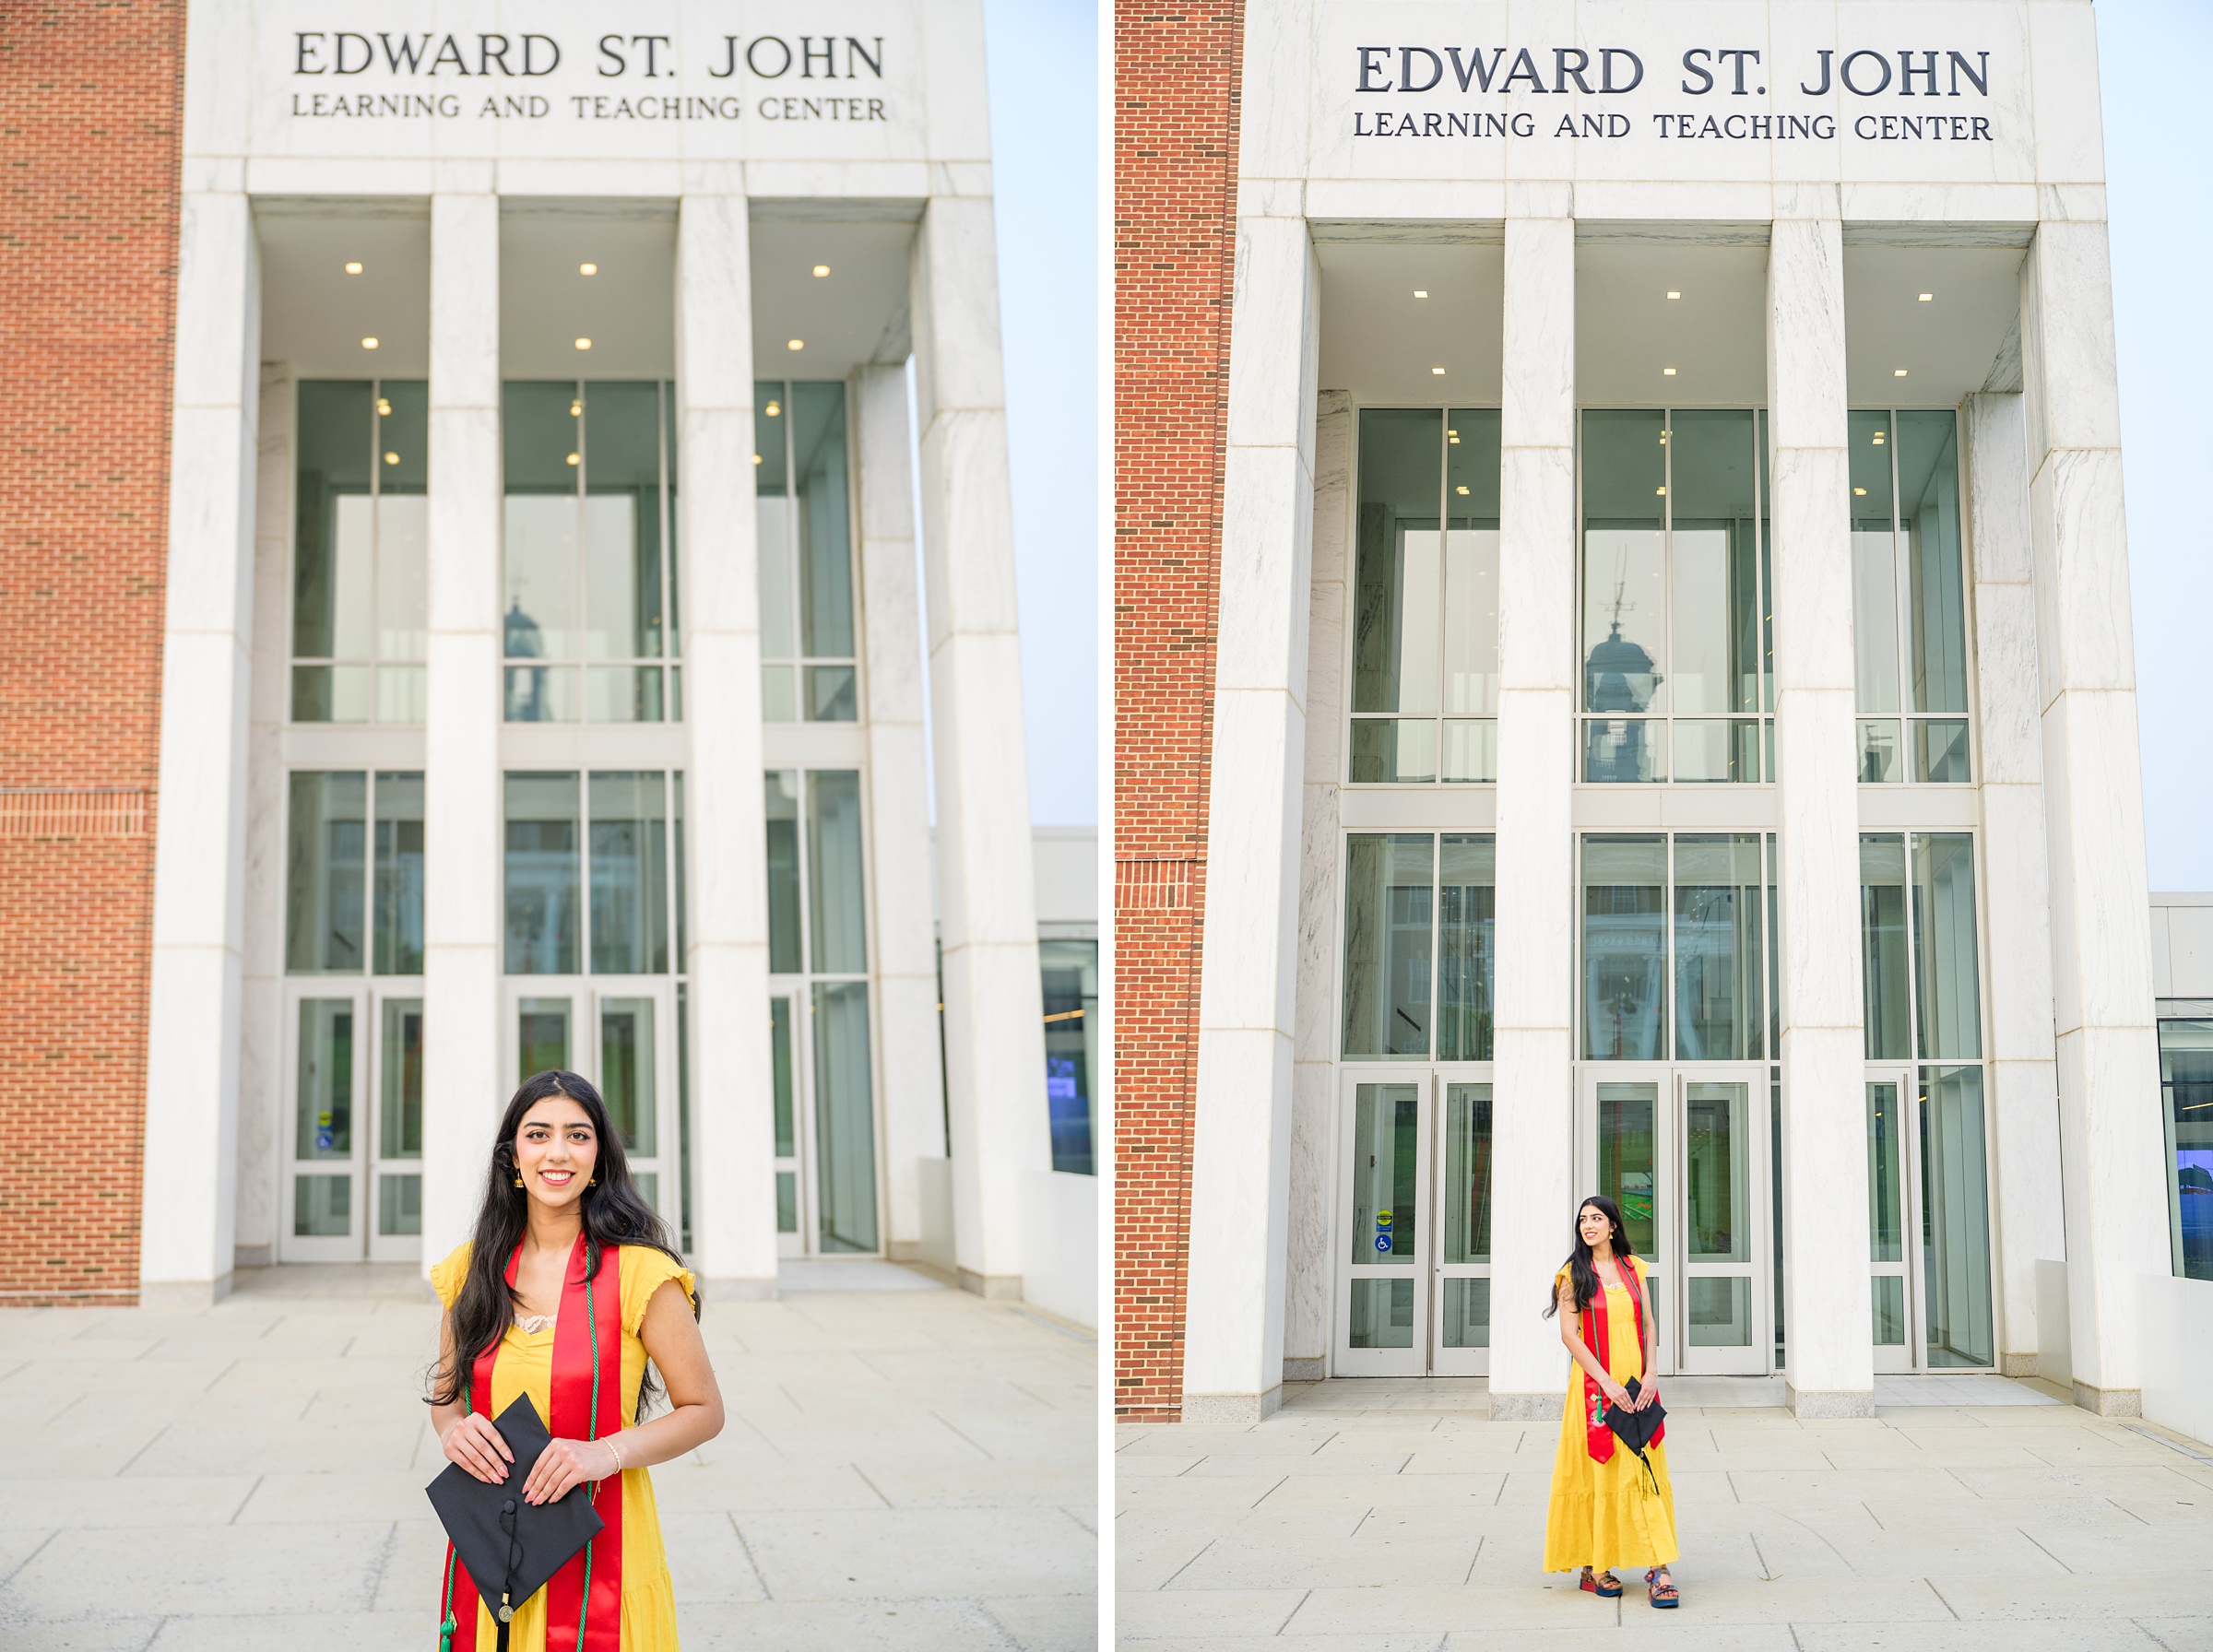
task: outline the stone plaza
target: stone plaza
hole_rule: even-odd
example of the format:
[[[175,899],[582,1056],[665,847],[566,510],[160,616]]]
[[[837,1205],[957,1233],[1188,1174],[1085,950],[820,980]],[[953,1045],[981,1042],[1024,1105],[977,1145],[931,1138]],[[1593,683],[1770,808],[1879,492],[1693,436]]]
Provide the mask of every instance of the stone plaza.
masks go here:
[[[28,1424],[0,1469],[0,1645],[12,1652],[126,1652],[322,1646],[431,1648],[444,1541],[422,1490],[444,1464],[419,1395],[438,1321],[411,1265],[254,1269],[238,1293],[207,1311],[43,1308],[0,1313],[0,1386]],[[729,1415],[720,1438],[653,1473],[686,1648],[1071,1652],[1094,1645],[1096,1612],[1095,1345],[1088,1336],[1018,1304],[983,1301],[903,1267],[869,1261],[788,1263],[779,1301],[707,1303],[703,1323]]]
[[[1783,1409],[1780,1380],[1676,1378],[1663,1385],[1680,1543],[1678,1611],[1654,1612],[1635,1573],[1618,1602],[1580,1592],[1574,1575],[1539,1571],[1557,1422],[1492,1422],[1479,1383],[1366,1379],[1296,1386],[1280,1412],[1253,1427],[1126,1426],[1116,1459],[1118,1639],[1129,1646],[1210,1652],[1507,1652],[1567,1646],[1698,1646],[1700,1652],[2095,1652],[2213,1647],[2213,1600],[2204,1573],[2213,1544],[2213,1452],[2147,1424],[2101,1419],[2058,1400],[2050,1386],[1988,1376],[1880,1378],[1874,1419],[1802,1422]]]

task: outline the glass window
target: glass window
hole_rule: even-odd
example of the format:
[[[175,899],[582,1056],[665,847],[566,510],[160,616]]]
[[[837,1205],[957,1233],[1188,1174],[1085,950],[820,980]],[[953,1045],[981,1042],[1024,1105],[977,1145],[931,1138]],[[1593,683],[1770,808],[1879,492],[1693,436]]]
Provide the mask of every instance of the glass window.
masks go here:
[[[591,967],[594,973],[621,974],[665,974],[669,970],[666,801],[665,776],[659,772],[594,772],[589,775],[590,910]]]
[[[657,382],[530,381],[503,385],[505,714],[509,721],[660,722],[674,715],[678,684],[671,666],[673,575],[668,475],[673,445],[666,385]]]
[[[812,971],[819,974],[858,974],[867,968],[863,890],[863,834],[859,777],[856,771],[810,771],[807,776],[810,932]]]
[[[1582,898],[1585,1058],[1650,1060],[1665,1059],[1666,949],[1665,889],[1667,878],[1665,840],[1662,836],[1590,835],[1582,840]]]
[[[571,1056],[571,1004],[568,998],[526,997],[518,1002],[518,1084],[541,1071],[574,1069]]]
[[[1429,1056],[1432,903],[1435,844],[1430,833],[1412,834],[1352,834],[1347,841],[1343,1052],[1347,1059]]]
[[[867,984],[861,982],[821,982],[812,987],[818,1247],[823,1252],[871,1252],[878,1249],[874,1126],[871,1087]]]
[[[422,1144],[422,1000],[388,998],[382,1001],[380,1120],[381,1126],[380,1158],[386,1160],[420,1159]]]
[[[1446,1086],[1445,1203],[1441,1213],[1445,1263],[1483,1263],[1491,1260],[1491,1218],[1493,1104],[1491,1085],[1470,1083]]]
[[[1656,1256],[1654,1219],[1656,1133],[1659,1089],[1653,1082],[1600,1082],[1596,1087],[1599,1192],[1616,1202],[1633,1252],[1648,1258]]]
[[[1920,1054],[1928,1058],[1972,1058],[1981,1056],[1973,840],[1966,833],[1914,834],[1912,838],[1912,895],[1914,938],[1914,980]]]
[[[1957,418],[1950,410],[1861,410],[1849,415],[1856,694],[1860,712],[1858,778],[1862,784],[1963,784],[1971,781],[1964,587]]]
[[[1355,564],[1353,670],[1349,779],[1355,783],[1495,783],[1497,677],[1497,526],[1500,425],[1496,408],[1364,408],[1360,414],[1359,493]]]
[[[794,1093],[795,1080],[791,1022],[791,999],[777,995],[770,999],[774,1149],[777,1160],[796,1162],[797,1152]],[[797,1174],[795,1170],[780,1169],[776,1173],[777,1232],[796,1234],[799,1232],[797,1207]]]
[[[302,998],[299,1006],[295,1141],[294,1157],[299,1160],[344,1160],[351,1157],[351,1110],[354,1073],[355,1004],[351,998]]]
[[[766,813],[766,865],[771,974],[799,974],[802,969],[801,950],[799,814],[799,776],[797,771],[771,771],[764,776]]]
[[[1354,1210],[1351,1234],[1352,1262],[1361,1267],[1412,1259],[1415,1257],[1419,1225],[1417,1210],[1419,1085],[1392,1083],[1355,1086],[1354,1159]]]
[[[1490,835],[1444,835],[1440,842],[1438,904],[1438,1059],[1444,1061],[1485,1061],[1492,1058],[1494,974],[1495,841]]]
[[[423,970],[423,783],[420,772],[378,772],[375,776],[375,812],[373,926],[373,970],[378,974],[420,975]]]
[[[841,383],[762,381],[755,384],[755,470],[764,720],[850,722],[858,719],[857,631],[845,384]]]
[[[296,502],[292,609],[291,716],[295,722],[422,723],[427,651],[427,384],[421,381],[303,381],[298,385],[295,470]]]
[[[581,827],[578,777],[575,773],[509,773],[505,777],[505,973],[512,974],[573,974],[579,972],[581,916],[579,911]]]
[[[1770,627],[1766,602],[1760,425],[1752,410],[1593,410],[1582,415],[1581,779],[1587,782],[1758,782],[1768,737],[1760,714],[1772,705]]]
[[[613,1126],[627,1152],[642,1158],[654,1157],[657,1150],[656,1121],[657,1112],[655,1052],[655,999],[648,997],[608,997],[600,1000],[600,1089]]]
[[[286,955],[288,974],[359,974],[363,970],[367,894],[367,776],[361,772],[292,771],[289,779]]]
[[[1040,940],[1047,1072],[1047,1092],[1053,1169],[1072,1174],[1095,1174],[1092,1095],[1097,1056],[1098,942],[1091,939],[1050,938]]]
[[[1978,1067],[1922,1068],[1920,1074],[1922,1095],[1920,1128],[1923,1248],[1927,1357],[1930,1367],[1986,1367],[1994,1363],[1989,1233],[1988,1188],[1982,1071]]]
[[[1760,837],[1757,834],[1676,836],[1673,844],[1675,1033],[1675,1056],[1686,1061],[1764,1058],[1762,910],[1763,906]]]
[[[2213,1280],[2213,1020],[2175,1020],[2158,1022],[2165,1120],[2171,1172],[2168,1186],[2174,1273],[2179,1277]]]
[[[1871,1060],[1910,1058],[1911,1002],[1907,966],[1905,844],[1901,835],[1862,835],[1861,840],[1861,910],[1865,1056]]]

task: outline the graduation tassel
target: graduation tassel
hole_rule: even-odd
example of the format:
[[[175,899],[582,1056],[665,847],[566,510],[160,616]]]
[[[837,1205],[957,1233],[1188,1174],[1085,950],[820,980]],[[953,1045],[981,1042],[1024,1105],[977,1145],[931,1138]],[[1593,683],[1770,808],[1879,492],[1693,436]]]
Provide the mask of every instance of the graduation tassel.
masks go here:
[[[440,1646],[440,1652],[451,1652],[451,1642],[456,1627],[456,1620],[450,1611],[441,1624]]]

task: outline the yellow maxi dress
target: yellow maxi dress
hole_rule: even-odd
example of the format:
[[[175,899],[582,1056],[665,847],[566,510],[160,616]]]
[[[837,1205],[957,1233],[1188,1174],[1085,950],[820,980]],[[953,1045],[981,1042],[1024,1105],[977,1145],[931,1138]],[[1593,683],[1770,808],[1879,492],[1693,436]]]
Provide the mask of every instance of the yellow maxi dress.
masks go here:
[[[1546,1572],[1613,1568],[1643,1570],[1673,1563],[1678,1556],[1672,1491],[1663,1443],[1653,1443],[1646,1452],[1659,1486],[1656,1496],[1638,1457],[1618,1442],[1609,1462],[1598,1463],[1588,1455],[1583,1370],[1572,1361],[1548,1506],[1544,1566]],[[1637,1304],[1630,1292],[1608,1283],[1605,1301],[1608,1348],[1600,1351],[1609,1375],[1619,1384],[1643,1375],[1642,1351],[1638,1339]],[[1641,1282],[1648,1269],[1640,1257],[1628,1259]],[[1564,1268],[1554,1280],[1555,1295],[1569,1275]]]
[[[621,1652],[677,1652],[679,1641],[672,1589],[648,1471],[642,1467],[621,1472]],[[635,1424],[636,1399],[648,1359],[638,1332],[652,1295],[669,1280],[679,1280],[688,1297],[696,1298],[695,1277],[665,1254],[645,1246],[625,1245],[619,1249],[622,1323],[621,1414],[625,1428]],[[492,1371],[491,1414],[497,1416],[520,1394],[528,1393],[542,1420],[550,1415],[554,1328],[527,1333],[510,1325]],[[546,1652],[546,1593],[542,1588],[518,1609],[510,1626],[509,1652]],[[443,1304],[450,1310],[466,1277],[472,1247],[466,1242],[432,1270],[432,1281]],[[479,1599],[475,1646],[487,1652],[496,1645],[496,1623]]]

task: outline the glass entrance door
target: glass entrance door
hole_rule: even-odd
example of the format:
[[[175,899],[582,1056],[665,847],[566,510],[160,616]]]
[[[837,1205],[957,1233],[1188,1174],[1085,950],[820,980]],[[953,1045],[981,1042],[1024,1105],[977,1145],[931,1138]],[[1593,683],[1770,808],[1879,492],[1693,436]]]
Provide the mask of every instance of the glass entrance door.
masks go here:
[[[1873,1339],[1876,1371],[1988,1369],[1995,1363],[1984,1107],[1980,1067],[1932,1067],[1869,1071],[1867,1081]]]
[[[1758,1265],[1768,1245],[1769,1157],[1766,1108],[1750,1105],[1757,1080],[1735,1070],[1632,1068],[1599,1073],[1584,1070],[1577,1153],[1586,1186],[1618,1204],[1632,1248],[1649,1263],[1660,1375],[1766,1375],[1772,1354],[1758,1328],[1769,1321],[1767,1270]]]
[[[286,1263],[419,1260],[420,1211],[422,1002],[418,997],[389,997],[366,989],[329,991],[334,982],[303,983],[287,993],[290,1115],[286,1121],[288,1166],[278,1216],[278,1258]]]
[[[1492,1088],[1480,1069],[1449,1068],[1348,1073],[1342,1100],[1343,1158],[1333,1370],[1337,1375],[1386,1376],[1479,1375],[1487,1370],[1490,1304]]]
[[[508,1069],[516,1084],[537,1072],[557,1068],[580,1073],[598,1087],[641,1194],[674,1229],[680,1220],[680,1149],[674,986],[666,977],[594,977],[590,980],[530,977],[509,981]]]

